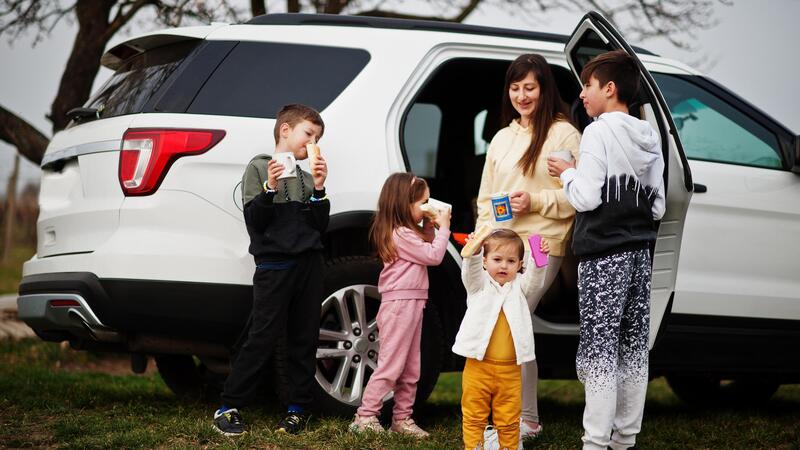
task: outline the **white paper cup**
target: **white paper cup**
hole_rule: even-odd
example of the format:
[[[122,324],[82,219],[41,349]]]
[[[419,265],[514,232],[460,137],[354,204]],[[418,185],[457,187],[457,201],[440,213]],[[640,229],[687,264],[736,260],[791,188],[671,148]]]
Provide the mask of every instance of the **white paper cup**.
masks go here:
[[[291,178],[297,176],[296,171],[296,162],[295,158],[293,154],[289,152],[280,152],[274,154],[274,159],[280,164],[284,166],[284,172],[277,178],[280,179]]]
[[[573,161],[573,157],[572,153],[568,150],[558,150],[550,152],[550,155],[563,160],[567,162],[571,162]]]

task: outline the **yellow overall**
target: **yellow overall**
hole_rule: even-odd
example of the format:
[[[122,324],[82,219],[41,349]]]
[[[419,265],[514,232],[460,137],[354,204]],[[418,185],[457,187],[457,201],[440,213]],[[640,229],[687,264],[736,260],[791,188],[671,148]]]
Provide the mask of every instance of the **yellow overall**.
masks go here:
[[[500,448],[517,449],[519,440],[519,423],[521,412],[521,366],[516,364],[516,353],[510,327],[502,310],[499,315],[482,361],[467,358],[462,377],[462,398],[461,402],[463,419],[462,430],[465,449],[472,450],[483,443],[484,428],[491,412],[499,440]]]

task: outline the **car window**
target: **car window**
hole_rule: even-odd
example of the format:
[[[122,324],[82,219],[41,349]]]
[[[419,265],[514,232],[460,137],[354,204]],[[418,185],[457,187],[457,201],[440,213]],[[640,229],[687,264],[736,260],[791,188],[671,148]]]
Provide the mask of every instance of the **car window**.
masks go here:
[[[442,112],[436,104],[416,103],[411,108],[406,117],[403,132],[403,142],[412,172],[418,176],[429,178],[434,178],[436,174],[436,161],[438,150],[438,145],[442,119]]]
[[[255,42],[240,42],[227,55],[224,60],[204,84],[187,109],[189,113],[224,115],[266,118],[274,118],[281,106],[291,103],[302,103],[322,111],[342,92],[366,65],[371,57],[364,49],[358,49],[292,44]]]
[[[767,168],[783,168],[778,140],[772,132],[715,95],[697,85],[677,76],[653,73],[655,78],[669,106],[686,154],[687,158]]]
[[[474,155],[483,155],[487,153],[489,142],[484,140],[483,133],[487,118],[488,110],[484,109],[477,114],[474,119]]]
[[[197,46],[200,41],[194,40],[158,47],[133,57],[124,63],[87,103],[86,107],[94,108],[100,110],[100,117],[104,118],[141,112],[144,106],[153,94],[157,91],[176,69]]]

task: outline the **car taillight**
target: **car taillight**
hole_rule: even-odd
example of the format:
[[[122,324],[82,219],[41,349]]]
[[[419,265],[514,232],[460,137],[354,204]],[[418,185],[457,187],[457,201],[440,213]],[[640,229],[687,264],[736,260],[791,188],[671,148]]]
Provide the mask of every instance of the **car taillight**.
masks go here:
[[[156,191],[174,161],[182,156],[197,155],[206,152],[219,142],[226,135],[224,130],[161,129],[128,129],[123,136],[119,165],[119,179],[122,190],[126,196],[135,196],[150,195]]]

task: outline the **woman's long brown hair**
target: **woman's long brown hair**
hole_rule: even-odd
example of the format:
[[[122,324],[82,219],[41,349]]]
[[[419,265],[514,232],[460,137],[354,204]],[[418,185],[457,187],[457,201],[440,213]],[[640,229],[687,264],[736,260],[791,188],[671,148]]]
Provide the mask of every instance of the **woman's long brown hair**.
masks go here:
[[[424,179],[416,177],[413,173],[394,173],[387,178],[381,190],[378,203],[378,210],[375,215],[370,231],[370,241],[377,251],[380,259],[385,262],[391,262],[398,256],[393,239],[393,231],[399,227],[407,227],[417,232],[421,239],[425,239],[422,229],[415,223],[411,212],[413,203],[422,199],[427,189],[427,184]]]
[[[552,124],[559,120],[568,121],[568,108],[565,102],[560,97],[552,70],[544,58],[537,54],[523,54],[513,61],[506,72],[502,106],[502,124],[508,124],[512,120],[520,117],[519,113],[515,110],[510,100],[509,91],[511,84],[523,80],[529,73],[533,74],[539,86],[539,98],[531,118],[532,136],[530,147],[516,165],[522,170],[524,175],[533,176],[536,161]]]

